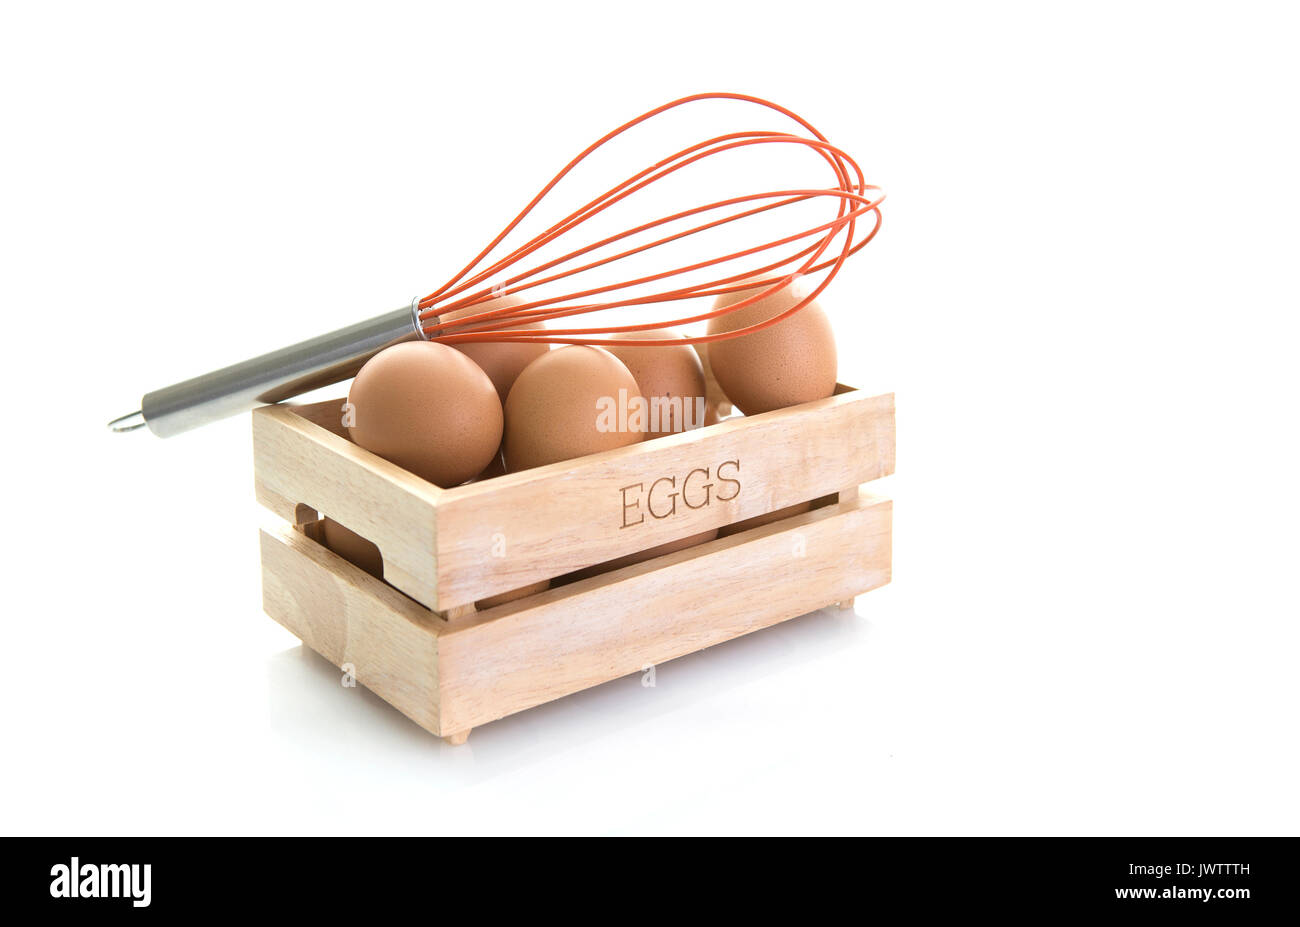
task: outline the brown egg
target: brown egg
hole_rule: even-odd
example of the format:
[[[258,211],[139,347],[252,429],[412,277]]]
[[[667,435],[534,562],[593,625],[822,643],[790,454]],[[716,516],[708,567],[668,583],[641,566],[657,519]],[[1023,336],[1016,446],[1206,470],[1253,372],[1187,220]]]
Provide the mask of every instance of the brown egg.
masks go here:
[[[510,591],[485,598],[474,603],[477,610],[483,610],[545,591],[550,587],[550,580],[547,579]]]
[[[605,345],[605,349],[622,361],[634,377],[641,394],[651,405],[651,419],[647,439],[703,426],[705,376],[700,357],[688,343],[671,346],[639,346]],[[617,333],[609,337],[624,340],[636,340],[648,338],[672,338],[685,340],[683,336],[667,328],[653,331]]]
[[[553,350],[533,361],[517,378],[507,399],[504,454],[507,471],[514,472],[641,442],[643,433],[625,428],[617,411],[622,390],[624,403],[640,396],[635,379],[624,364],[607,351],[597,347],[572,345]]]
[[[836,386],[837,368],[836,349],[829,319],[824,311],[814,302],[780,323],[756,333],[708,343],[708,356],[711,369],[719,385],[733,404],[748,416],[830,396]],[[710,320],[708,331],[712,334],[744,328],[772,317],[796,304],[800,299],[788,286],[750,306]],[[714,307],[733,304],[767,287],[717,296]]]
[[[502,450],[498,449],[497,453],[493,457],[491,461],[485,469],[473,478],[473,482],[478,482],[504,475],[506,472]]]
[[[327,548],[376,578],[383,578],[383,566],[381,552],[377,546],[336,521],[327,517],[322,520],[323,542]]]
[[[708,342],[696,342],[692,346],[700,360],[707,382],[707,379],[711,376],[711,372],[707,354]]]
[[[713,540],[720,534],[717,528],[693,535],[608,561],[577,571],[572,575],[576,579],[585,578],[601,574]]]
[[[772,512],[750,518],[722,527],[719,531],[719,537],[727,537],[754,528],[809,511],[811,507],[811,502],[805,502],[782,508]]]
[[[451,487],[466,481],[486,468],[500,445],[503,429],[503,414],[499,398],[489,377],[466,355],[442,344],[421,341],[404,343],[385,349],[366,363],[356,377],[349,392],[348,426],[350,435],[357,444],[441,487]]]
[[[491,378],[503,405],[516,378],[529,363],[549,351],[551,345],[517,342],[474,342],[449,345],[469,357]],[[447,321],[493,309],[524,304],[525,300],[512,296],[504,296],[475,306],[453,311],[440,316],[440,320]],[[510,330],[532,329],[544,329],[545,325],[540,322],[525,323],[510,323]]]
[[[723,417],[731,413],[732,406],[719,385],[710,365],[708,354],[709,343],[694,343],[693,347],[701,362],[705,379],[706,393],[710,408],[716,408]]]

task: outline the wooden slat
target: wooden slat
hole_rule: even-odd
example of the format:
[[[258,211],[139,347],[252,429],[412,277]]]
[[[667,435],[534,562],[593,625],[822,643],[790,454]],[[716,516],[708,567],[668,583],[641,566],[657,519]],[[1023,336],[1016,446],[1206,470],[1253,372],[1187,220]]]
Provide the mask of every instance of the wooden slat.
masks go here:
[[[356,678],[428,731],[461,743],[472,727],[835,603],[890,582],[892,502],[863,492],[855,502],[844,501],[799,516],[448,621],[326,550],[304,533],[287,527],[262,533],[264,604],[268,614],[336,666],[351,664]]]
[[[448,490],[437,501],[437,586],[440,608],[458,605],[804,501],[888,475],[894,471],[894,395],[869,396],[849,390],[823,400],[755,416],[726,421],[701,431],[673,435],[637,445]],[[679,493],[674,514],[658,519],[648,511],[647,495],[658,479],[676,479],[676,487],[661,481],[654,490],[659,513],[667,511],[674,488],[680,493],[688,474],[707,468],[708,478],[697,472],[687,493],[698,506],[704,481],[713,483],[708,504],[691,510]],[[718,480],[718,467],[728,461],[723,475],[741,481],[735,498],[718,500],[735,488]]]
[[[844,502],[737,535],[492,609],[439,630],[441,724],[448,730],[464,730],[495,719],[841,601],[886,583],[890,580],[892,502],[863,493],[856,505]]]
[[[726,422],[708,428],[444,491],[349,442],[338,422],[341,400],[302,406],[271,406],[253,415],[256,486],[259,501],[288,521],[300,522],[314,510],[333,518],[377,544],[384,558],[385,579],[432,609],[450,613],[483,598],[867,482],[894,472],[894,405],[892,393],[873,397],[840,385],[832,398]],[[651,510],[666,513],[676,492],[675,512],[659,519]],[[707,481],[709,504],[700,506]]]

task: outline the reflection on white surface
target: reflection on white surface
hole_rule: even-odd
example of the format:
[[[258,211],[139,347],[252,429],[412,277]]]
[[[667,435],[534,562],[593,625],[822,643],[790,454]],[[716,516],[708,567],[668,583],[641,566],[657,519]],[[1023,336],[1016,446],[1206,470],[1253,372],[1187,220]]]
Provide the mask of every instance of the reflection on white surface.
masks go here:
[[[678,712],[708,713],[725,694],[838,653],[870,633],[870,622],[852,610],[840,611],[832,606],[656,666],[654,687],[645,686],[639,672],[473,729],[467,744],[455,748],[421,728],[364,686],[344,687],[340,670],[303,644],[272,655],[268,660],[270,722],[274,734],[306,751],[347,763],[349,757],[372,771],[376,764],[395,771],[410,770],[463,784],[484,781]]]

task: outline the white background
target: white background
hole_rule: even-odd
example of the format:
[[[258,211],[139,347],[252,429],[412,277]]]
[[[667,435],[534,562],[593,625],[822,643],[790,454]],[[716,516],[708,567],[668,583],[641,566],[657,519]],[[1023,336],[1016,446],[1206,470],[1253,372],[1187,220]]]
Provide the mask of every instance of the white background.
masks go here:
[[[1286,833],[1300,830],[1297,653],[1297,179],[1295,19],[1285,5],[696,3],[616,4],[7,4],[0,19],[3,300],[6,368],[1,829],[7,833]],[[107,434],[104,421],[135,408],[141,392],[391,308],[436,286],[574,151],[624,118],[685,93],[718,89],[760,93],[806,114],[888,191],[883,231],[828,294],[846,382],[898,395],[898,474],[879,486],[896,499],[894,584],[859,598],[856,615],[822,612],[659,668],[653,690],[630,677],[476,730],[465,748],[446,747],[309,653],[261,612],[248,417],[169,440]]]

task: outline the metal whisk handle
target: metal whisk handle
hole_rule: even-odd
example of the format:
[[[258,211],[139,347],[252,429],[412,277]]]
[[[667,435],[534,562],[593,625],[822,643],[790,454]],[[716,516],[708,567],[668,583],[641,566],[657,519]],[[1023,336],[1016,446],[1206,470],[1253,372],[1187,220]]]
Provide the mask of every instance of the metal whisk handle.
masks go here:
[[[260,404],[278,402],[353,376],[368,359],[391,344],[424,339],[417,301],[398,310],[145,394],[139,411],[115,420],[108,425],[113,431],[131,431],[146,426],[157,436],[168,437],[253,408]]]

